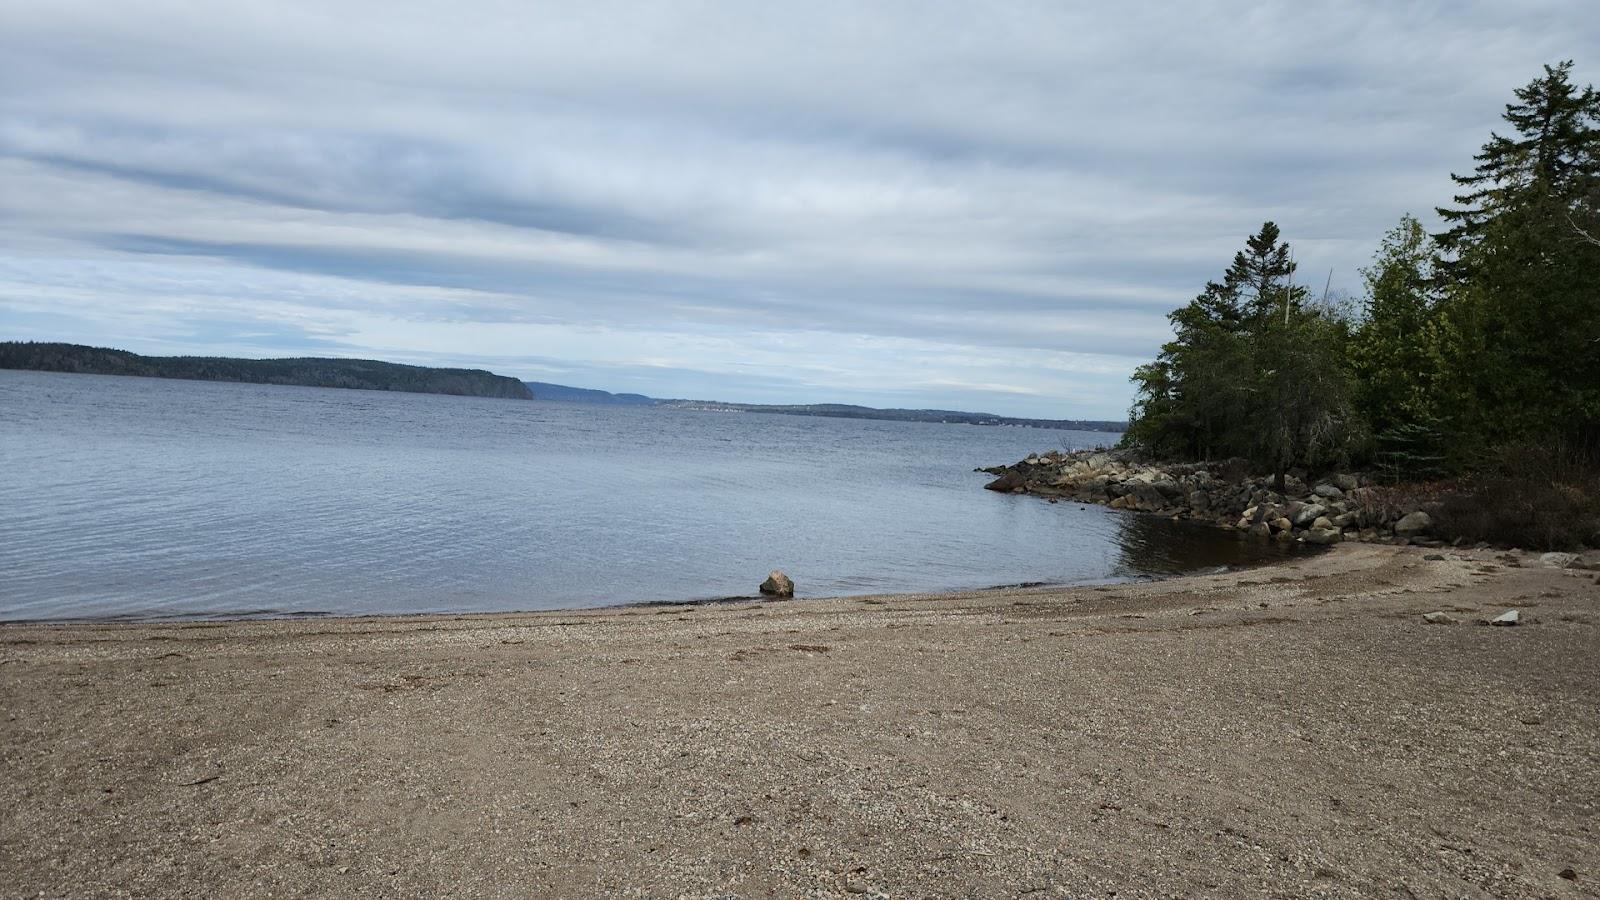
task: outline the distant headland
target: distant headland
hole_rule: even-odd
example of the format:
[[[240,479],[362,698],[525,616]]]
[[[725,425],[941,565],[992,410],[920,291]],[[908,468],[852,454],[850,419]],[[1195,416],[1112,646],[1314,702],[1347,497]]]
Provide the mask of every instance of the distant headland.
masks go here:
[[[373,390],[518,399],[533,399],[533,392],[518,379],[481,370],[424,367],[361,359],[311,358],[253,359],[190,356],[162,357],[143,356],[126,351],[64,343],[32,342],[0,342],[0,369],[21,369],[74,373]]]
[[[56,342],[0,341],[0,368],[75,373],[374,390],[538,400],[552,402],[712,411],[1113,432],[1124,432],[1127,422],[1016,418],[981,412],[929,409],[882,409],[846,404],[767,405],[700,400],[654,398],[639,394],[610,392],[535,381],[522,381],[483,370],[423,367],[363,359],[325,358],[254,359],[186,356],[166,357],[144,356],[127,351]]]
[[[1127,422],[1091,420],[1065,420],[1007,417],[990,413],[935,409],[876,408],[845,404],[756,404],[684,399],[660,399],[632,393],[615,394],[604,391],[540,382],[526,382],[538,400],[605,405],[651,406],[676,409],[843,418],[1075,430],[1120,433],[1126,429]]]

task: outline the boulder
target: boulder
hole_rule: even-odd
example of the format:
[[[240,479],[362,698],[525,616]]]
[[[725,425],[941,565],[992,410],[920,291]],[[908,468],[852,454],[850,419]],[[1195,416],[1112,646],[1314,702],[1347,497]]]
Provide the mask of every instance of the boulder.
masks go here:
[[[1335,485],[1328,483],[1319,483],[1313,489],[1313,493],[1317,496],[1330,499],[1337,499],[1342,497],[1344,492]]]
[[[1264,522],[1249,526],[1248,533],[1251,537],[1266,538],[1271,537],[1271,528]]]
[[[1567,564],[1567,568],[1589,571],[1600,571],[1600,551],[1591,551],[1577,556]]]
[[[1325,516],[1320,516],[1311,523],[1311,528],[1317,530],[1329,530],[1327,529],[1339,530],[1338,526]]]
[[[1426,532],[1431,528],[1433,523],[1431,517],[1425,512],[1419,510],[1408,514],[1395,523],[1394,530],[1395,534],[1400,537],[1411,537]]]
[[[1538,561],[1540,565],[1553,568],[1567,568],[1579,557],[1575,553],[1547,552],[1541,555]]]
[[[1177,498],[1183,494],[1183,490],[1177,482],[1168,477],[1163,477],[1152,483],[1152,487],[1162,495],[1169,498]]]
[[[1336,474],[1329,481],[1342,491],[1347,493],[1356,490],[1359,486],[1359,479],[1355,476],[1347,474]]]
[[[1303,527],[1309,525],[1327,512],[1326,507],[1320,504],[1310,503],[1296,506],[1291,503],[1291,511],[1288,516],[1294,525]]]
[[[773,570],[759,588],[760,594],[783,598],[793,598],[795,589],[792,581],[782,570]]]
[[[1321,528],[1313,527],[1301,537],[1307,543],[1323,545],[1337,543],[1343,539],[1342,532],[1336,528],[1328,527]]]
[[[1520,619],[1519,612],[1514,609],[1505,612],[1493,619],[1489,620],[1489,624],[1495,626],[1516,626],[1520,624]]]
[[[1444,612],[1432,612],[1424,614],[1423,619],[1427,624],[1440,625],[1445,625],[1456,624],[1458,620]]]
[[[1012,471],[985,485],[985,489],[1000,492],[1009,492],[1015,489],[1025,487],[1026,482],[1023,476],[1017,472]]]
[[[1287,532],[1291,530],[1292,524],[1288,518],[1280,517],[1269,523],[1274,530],[1280,532]]]

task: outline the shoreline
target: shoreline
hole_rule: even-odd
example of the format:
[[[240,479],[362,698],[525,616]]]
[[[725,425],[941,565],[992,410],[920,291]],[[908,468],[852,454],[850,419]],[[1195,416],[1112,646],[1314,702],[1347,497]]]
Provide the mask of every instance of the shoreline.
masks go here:
[[[750,595],[672,600],[639,600],[599,605],[528,609],[374,613],[339,613],[334,611],[210,613],[188,615],[146,616],[131,614],[120,616],[65,618],[0,619],[0,636],[9,628],[40,626],[143,626],[308,620],[313,621],[378,620],[401,618],[511,617],[545,614],[561,614],[687,606],[712,608],[741,604],[784,603],[951,596],[1003,591],[1045,589],[1056,590],[1091,589],[1106,586],[1165,582],[1180,579],[1242,572],[1278,565],[1299,557],[1286,556],[1263,556],[1247,562],[1214,567],[1162,575],[1134,576],[1128,578],[1064,582],[1043,581],[995,584],[987,586],[868,594],[845,594],[773,598],[754,593]],[[1197,521],[1184,523],[1186,527],[1211,527],[1211,523]]]
[[[1595,573],[1541,566],[1536,555],[1353,544],[1249,570],[1113,585],[519,613],[150,623],[9,625],[0,630],[0,805],[1,894],[722,895],[900,896],[906,894],[1373,895],[1408,889],[1423,895],[1567,896],[1600,884],[1600,757],[1600,589]],[[1519,628],[1476,627],[1509,607],[1522,611]],[[1460,624],[1428,625],[1422,615],[1440,610]]]

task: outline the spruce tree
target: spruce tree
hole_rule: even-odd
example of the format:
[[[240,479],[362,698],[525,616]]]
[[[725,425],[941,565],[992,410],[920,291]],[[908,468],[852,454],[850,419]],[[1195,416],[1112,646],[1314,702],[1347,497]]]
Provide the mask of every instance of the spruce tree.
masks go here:
[[[1510,137],[1494,133],[1478,155],[1473,175],[1452,177],[1469,190],[1457,197],[1460,208],[1439,210],[1452,227],[1436,238],[1447,254],[1442,267],[1447,295],[1441,318],[1461,339],[1451,358],[1451,383],[1465,387],[1461,400],[1444,412],[1453,435],[1466,444],[1489,444],[1562,435],[1591,439],[1600,427],[1600,246],[1585,240],[1581,226],[1592,213],[1592,201],[1600,181],[1600,95],[1591,87],[1577,88],[1570,80],[1571,62],[1545,67],[1544,74],[1519,90],[1504,115],[1514,131]]]
[[[1453,197],[1459,208],[1438,208],[1438,214],[1453,226],[1436,237],[1442,247],[1470,264],[1470,250],[1482,244],[1487,227],[1502,215],[1513,214],[1542,199],[1573,202],[1592,190],[1600,169],[1600,96],[1591,85],[1580,90],[1570,81],[1571,59],[1553,66],[1545,65],[1543,75],[1514,92],[1518,102],[1507,104],[1503,117],[1515,130],[1513,138],[1495,133],[1474,158],[1477,164],[1470,175],[1451,174],[1452,180],[1468,190]]]

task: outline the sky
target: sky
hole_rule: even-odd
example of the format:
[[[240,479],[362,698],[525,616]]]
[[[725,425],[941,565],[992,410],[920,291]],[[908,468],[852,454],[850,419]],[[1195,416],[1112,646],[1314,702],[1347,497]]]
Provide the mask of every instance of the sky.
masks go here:
[[[1600,81],[1600,20],[1590,0],[1110,4],[1006,2],[530,2],[0,0],[0,339],[61,340],[161,354],[348,356],[487,369],[524,378],[664,397],[951,408],[1050,418],[1124,418],[1132,396],[1128,376],[1170,336],[1166,313],[1191,299],[1265,219],[1280,223],[1306,283],[1360,296],[1360,273],[1384,233],[1409,211],[1429,225],[1513,94],[1546,64],[1574,58],[1578,82]]]

